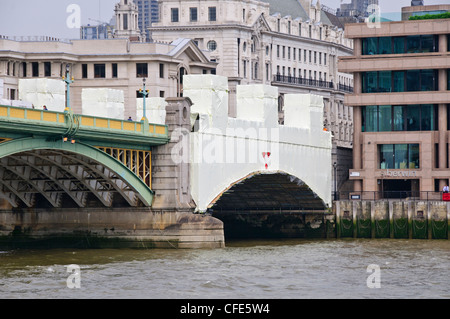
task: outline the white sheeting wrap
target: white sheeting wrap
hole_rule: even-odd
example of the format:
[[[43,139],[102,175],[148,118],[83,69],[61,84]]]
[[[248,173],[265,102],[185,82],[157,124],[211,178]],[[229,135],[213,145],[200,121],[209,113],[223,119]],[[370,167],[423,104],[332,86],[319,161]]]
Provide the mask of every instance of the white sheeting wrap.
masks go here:
[[[264,122],[266,127],[278,127],[278,88],[265,85],[253,85],[237,86],[237,87],[236,99],[237,97],[237,118],[247,120]]]
[[[190,97],[193,102],[192,113],[199,113],[201,125],[199,131],[190,134],[191,140],[190,146],[191,188],[192,196],[197,205],[197,211],[206,211],[215,198],[236,182],[249,175],[260,172],[270,174],[282,172],[295,176],[305,183],[327,204],[331,207],[332,177],[331,152],[332,148],[331,133],[323,131],[323,99],[317,96],[307,95],[288,97],[286,120],[288,116],[293,118],[288,119],[289,126],[278,125],[277,99],[278,95],[277,88],[259,85],[253,85],[245,87],[237,86],[238,118],[229,118],[220,105],[220,99],[227,100],[228,97],[210,93],[213,87],[219,91],[226,87],[218,84],[224,79],[218,77],[214,81],[214,76],[184,76],[187,87],[184,95]],[[266,156],[269,151],[271,156]],[[203,84],[207,87],[202,89]],[[200,93],[205,93],[206,97]]]
[[[97,89],[82,89],[82,114],[84,115],[124,120],[124,92],[121,90],[117,90],[105,88],[101,88]]]
[[[65,90],[65,83],[61,80],[57,80],[44,78],[42,79],[19,79],[19,99],[28,105],[31,104],[37,109],[43,109],[44,104],[48,110],[62,112],[64,111],[66,103]]]
[[[228,111],[228,80],[226,77],[214,75],[189,75],[183,77],[183,95],[190,98],[193,103],[191,110],[192,113],[198,113],[204,115],[200,117],[200,132],[210,127],[225,129],[227,125]]]
[[[167,103],[164,98],[154,97],[146,98],[146,116],[150,123],[157,124],[166,125],[166,109]],[[140,98],[136,100],[136,116],[135,121],[140,121],[143,117],[143,104],[144,98]]]
[[[323,97],[309,94],[286,94],[284,101],[284,110],[285,118],[284,122],[285,126],[289,126],[303,128],[310,128],[314,130],[322,130],[324,126],[316,125],[322,121],[323,121]]]

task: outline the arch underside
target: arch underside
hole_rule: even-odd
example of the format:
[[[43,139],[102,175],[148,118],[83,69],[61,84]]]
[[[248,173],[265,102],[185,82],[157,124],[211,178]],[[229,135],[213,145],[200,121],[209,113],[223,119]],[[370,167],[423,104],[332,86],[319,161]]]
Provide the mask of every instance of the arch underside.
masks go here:
[[[13,208],[50,207],[56,208],[73,207],[126,207],[151,206],[153,195],[149,188],[145,189],[143,182],[123,165],[101,151],[85,145],[72,146],[73,150],[63,149],[71,147],[57,143],[50,143],[51,147],[45,148],[46,141],[31,139],[23,142],[25,148],[16,152],[0,152],[0,198],[7,201]],[[15,148],[22,145],[12,141],[9,146],[4,144],[0,147]],[[34,149],[26,144],[35,144],[36,149]],[[83,149],[84,153],[76,152]]]
[[[210,211],[215,212],[231,212],[235,211],[264,212],[276,211],[281,212],[325,212],[328,208],[324,201],[313,192],[306,184],[296,177],[283,173],[270,174],[262,173],[260,174],[253,174],[239,181],[231,186],[211,203],[210,207]]]

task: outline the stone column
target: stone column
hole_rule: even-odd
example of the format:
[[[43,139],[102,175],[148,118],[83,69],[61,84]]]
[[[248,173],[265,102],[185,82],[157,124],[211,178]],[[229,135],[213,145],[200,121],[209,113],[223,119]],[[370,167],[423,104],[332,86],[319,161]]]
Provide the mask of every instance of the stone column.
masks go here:
[[[439,169],[446,169],[447,167],[447,110],[447,104],[439,104],[438,108],[439,126]],[[439,183],[440,190],[442,190],[444,186],[448,185],[448,180],[442,178]]]
[[[362,130],[361,132],[362,124],[362,112],[361,107],[354,107],[353,109],[354,113],[353,118],[354,116],[354,131],[353,154],[353,169],[362,169],[361,146],[361,136]],[[362,180],[354,180],[354,191],[362,191]]]
[[[191,101],[187,98],[167,98],[166,117],[166,126],[168,124],[170,140],[169,144],[157,147],[152,152],[152,163],[153,191],[155,191],[155,199],[152,208],[155,210],[164,209],[180,211],[193,212],[195,206],[192,201],[190,187],[190,173],[189,169],[190,145],[189,135],[191,130],[190,117]]]

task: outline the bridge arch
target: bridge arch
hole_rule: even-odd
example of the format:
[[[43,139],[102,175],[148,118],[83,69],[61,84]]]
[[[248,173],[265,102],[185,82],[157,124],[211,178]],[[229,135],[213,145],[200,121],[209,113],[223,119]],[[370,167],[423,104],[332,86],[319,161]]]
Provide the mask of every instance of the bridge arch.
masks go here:
[[[66,197],[71,199],[74,204],[79,207],[85,207],[88,201],[96,200],[99,206],[110,207],[117,204],[134,207],[141,206],[151,207],[154,193],[145,183],[122,163],[100,150],[90,145],[78,142],[74,143],[64,142],[60,139],[52,139],[37,137],[10,140],[0,144],[0,197],[8,202],[13,207],[36,207],[36,197],[45,198],[50,207],[60,208],[67,205]]]
[[[208,210],[212,212],[219,212],[223,213],[228,211],[267,212],[273,211],[282,212],[324,213],[329,208],[325,201],[318,196],[306,183],[297,177],[282,171],[268,172],[254,172],[233,183],[218,195],[208,206]]]

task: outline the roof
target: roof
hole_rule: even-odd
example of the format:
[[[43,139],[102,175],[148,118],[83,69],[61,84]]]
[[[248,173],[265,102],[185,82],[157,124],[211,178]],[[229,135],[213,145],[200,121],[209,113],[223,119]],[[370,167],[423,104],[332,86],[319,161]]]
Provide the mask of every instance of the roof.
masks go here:
[[[294,19],[301,17],[305,21],[309,19],[309,16],[298,0],[260,0],[264,2],[269,3],[270,7],[270,14],[281,13],[282,17],[286,16],[290,16]]]

